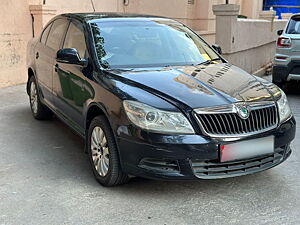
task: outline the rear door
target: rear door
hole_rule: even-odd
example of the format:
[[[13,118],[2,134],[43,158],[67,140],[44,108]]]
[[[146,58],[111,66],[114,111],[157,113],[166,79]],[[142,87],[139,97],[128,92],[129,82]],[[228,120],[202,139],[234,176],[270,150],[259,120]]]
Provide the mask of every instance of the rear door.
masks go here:
[[[56,57],[56,53],[60,46],[62,41],[62,38],[65,32],[67,27],[68,21],[64,19],[57,19],[46,27],[43,32],[40,42],[37,45],[35,51],[35,57],[36,73],[38,81],[40,87],[42,92],[42,96],[47,104],[54,108],[53,99],[53,72],[55,59]]]
[[[83,112],[83,108],[87,99],[91,98],[91,89],[86,81],[86,77],[90,72],[90,66],[84,67],[80,65],[69,64],[56,62],[56,68],[53,73],[54,83],[55,104],[58,110],[62,115],[67,118],[73,127],[81,132],[81,130],[84,126]],[[86,43],[83,26],[81,23],[74,20],[69,25],[63,45],[63,48],[75,48],[78,52],[81,59],[87,59],[88,57]]]
[[[36,45],[35,50],[35,65],[37,80],[42,93],[42,96],[47,103],[52,105],[51,89],[52,85],[52,75],[51,77],[52,69],[52,65],[53,57],[51,57],[51,49],[48,49],[50,48],[46,46],[47,39],[53,23],[50,23],[44,30],[41,37],[40,42]]]

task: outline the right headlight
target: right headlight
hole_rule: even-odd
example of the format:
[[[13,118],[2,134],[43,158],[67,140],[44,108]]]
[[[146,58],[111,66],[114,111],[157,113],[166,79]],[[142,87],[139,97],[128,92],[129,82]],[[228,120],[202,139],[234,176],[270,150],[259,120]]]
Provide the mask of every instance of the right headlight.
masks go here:
[[[180,134],[194,134],[194,130],[191,125],[187,118],[180,112],[173,112],[161,110],[139,102],[135,101],[125,100],[123,104],[125,111],[130,121],[137,126],[143,129],[159,133]]]
[[[285,121],[289,118],[291,117],[292,113],[289,105],[288,102],[287,98],[284,92],[282,90],[281,93],[281,97],[277,102],[279,112],[280,122],[281,123]]]

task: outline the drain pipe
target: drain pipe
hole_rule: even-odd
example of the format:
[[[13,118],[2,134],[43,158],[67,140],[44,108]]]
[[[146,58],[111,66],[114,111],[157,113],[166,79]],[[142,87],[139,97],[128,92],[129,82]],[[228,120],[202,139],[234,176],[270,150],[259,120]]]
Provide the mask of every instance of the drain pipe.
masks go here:
[[[34,39],[35,35],[34,22],[34,18],[33,14],[31,14],[32,24],[32,36]]]
[[[91,4],[94,12],[95,12],[95,8],[93,0],[91,0]]]

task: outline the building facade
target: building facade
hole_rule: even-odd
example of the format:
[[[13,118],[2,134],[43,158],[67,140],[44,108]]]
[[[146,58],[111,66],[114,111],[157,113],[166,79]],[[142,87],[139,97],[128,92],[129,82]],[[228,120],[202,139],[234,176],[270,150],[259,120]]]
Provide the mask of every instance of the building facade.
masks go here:
[[[113,12],[140,13],[165,16],[173,18],[182,22],[189,26],[204,37],[211,44],[215,43],[216,24],[215,17],[212,10],[212,6],[218,4],[224,4],[226,0],[128,0],[74,0],[70,1],[54,0],[2,0],[2,19],[0,23],[0,87],[4,87],[18,84],[26,82],[27,76],[26,65],[26,47],[28,42],[31,38],[39,36],[43,26],[53,17],[58,14],[72,12]],[[259,16],[259,12],[263,9],[263,0],[228,0],[232,4],[236,4],[240,5],[240,14],[256,20]]]

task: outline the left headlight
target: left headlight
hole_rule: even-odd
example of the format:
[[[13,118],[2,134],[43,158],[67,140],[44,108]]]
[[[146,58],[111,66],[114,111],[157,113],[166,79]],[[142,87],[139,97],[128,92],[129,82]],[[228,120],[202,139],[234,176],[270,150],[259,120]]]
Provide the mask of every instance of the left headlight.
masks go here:
[[[136,101],[124,100],[123,104],[125,111],[130,121],[137,126],[143,129],[160,133],[194,134],[194,130],[188,120],[182,113],[178,112],[173,112],[161,110]]]
[[[277,102],[279,112],[280,122],[281,123],[285,121],[290,117],[291,117],[292,113],[289,105],[288,102],[287,98],[284,92],[282,90],[281,93],[281,97]]]

